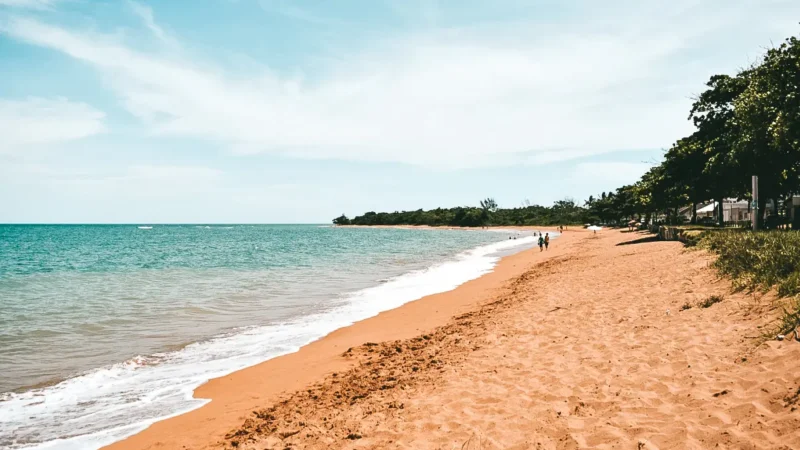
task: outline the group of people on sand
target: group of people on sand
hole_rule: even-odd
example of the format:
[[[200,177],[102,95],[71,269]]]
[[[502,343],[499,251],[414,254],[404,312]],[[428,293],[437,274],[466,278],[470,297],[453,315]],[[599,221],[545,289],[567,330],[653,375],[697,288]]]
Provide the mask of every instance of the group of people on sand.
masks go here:
[[[535,232],[534,233],[534,238],[538,233],[539,238],[538,241],[538,245],[540,249],[540,252],[548,249],[549,247],[549,243],[550,239],[549,237],[549,233]]]
[[[539,234],[538,245],[540,249],[540,252],[548,249],[549,247],[549,243],[550,239],[549,237],[549,233],[545,233],[543,237],[541,231]]]
[[[541,251],[548,250],[549,246],[550,236],[549,238],[549,233],[535,232],[533,234],[534,237],[539,236],[538,245]],[[515,236],[509,236],[509,240],[516,239],[518,238]]]

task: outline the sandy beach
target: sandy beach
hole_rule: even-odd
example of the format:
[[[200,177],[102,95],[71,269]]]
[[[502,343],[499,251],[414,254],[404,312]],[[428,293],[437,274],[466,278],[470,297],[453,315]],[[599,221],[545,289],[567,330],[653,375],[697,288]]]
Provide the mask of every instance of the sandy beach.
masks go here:
[[[800,449],[800,342],[760,338],[780,311],[771,295],[737,293],[708,266],[712,258],[701,251],[685,250],[680,243],[655,241],[647,235],[609,230],[596,234],[572,229],[555,241],[548,252],[527,251],[504,258],[493,272],[445,293],[430,296],[337,331],[290,354],[209,382],[194,392],[196,397],[213,399],[205,407],[155,424],[137,435],[107,447],[112,449],[299,448],[507,449],[628,448],[727,448]],[[723,300],[704,309],[699,304],[715,294]]]

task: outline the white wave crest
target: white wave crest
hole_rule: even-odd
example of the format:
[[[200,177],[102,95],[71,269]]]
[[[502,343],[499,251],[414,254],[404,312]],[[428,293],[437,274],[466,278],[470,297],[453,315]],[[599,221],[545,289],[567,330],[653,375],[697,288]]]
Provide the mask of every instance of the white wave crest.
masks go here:
[[[70,450],[99,448],[141,431],[154,422],[195,409],[205,404],[207,400],[192,398],[193,390],[207,381],[291,352],[338,329],[425,296],[450,290],[491,271],[503,253],[532,246],[534,237],[526,236],[479,247],[459,254],[452,260],[389,279],[379,285],[344,295],[337,299],[330,310],[309,315],[297,320],[275,325],[242,329],[185,347],[178,351],[134,358],[124,362],[92,371],[52,386],[20,393],[5,394],[0,400],[0,448],[19,449],[61,449]]]

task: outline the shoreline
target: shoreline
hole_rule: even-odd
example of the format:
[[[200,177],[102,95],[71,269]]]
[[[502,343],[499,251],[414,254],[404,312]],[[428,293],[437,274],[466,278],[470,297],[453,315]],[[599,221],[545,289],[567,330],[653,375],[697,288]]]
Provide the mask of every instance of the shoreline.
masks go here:
[[[400,229],[419,229],[442,230],[480,231],[536,231],[553,232],[558,233],[558,225],[536,226],[538,225],[519,225],[475,227],[441,226],[419,225],[330,225],[334,228],[377,228]],[[586,231],[581,225],[570,225],[565,228],[566,232]]]
[[[445,324],[454,316],[492,299],[505,283],[527,270],[533,265],[564,253],[580,235],[586,236],[584,229],[561,234],[549,252],[541,253],[528,249],[502,257],[490,273],[466,282],[449,291],[423,297],[335,331],[302,347],[296,352],[270,359],[222,377],[213,379],[195,389],[193,398],[210,400],[206,404],[196,409],[155,422],[142,431],[101,448],[108,449],[178,448],[182,447],[203,448],[222,440],[227,432],[240,425],[253,410],[278,398],[282,393],[295,391],[322,379],[328,374],[346,369],[353,364],[340,356],[344,350],[369,342],[380,342],[413,337]],[[550,227],[489,227],[500,230],[558,232]],[[377,226],[383,228],[424,228],[413,226]],[[433,229],[446,229],[442,227],[423,227]],[[465,230],[459,227],[447,227],[451,229]]]
[[[424,335],[349,348],[343,356],[353,363],[348,369],[264,404],[215,446],[231,450],[262,450],[267,448],[346,449],[469,449],[680,448],[800,448],[800,377],[796,372],[800,344],[786,340],[760,341],[752,335],[777,320],[775,293],[757,296],[732,290],[732,284],[709,266],[715,256],[701,251],[687,251],[679,242],[659,241],[646,233],[615,231],[582,238],[560,256],[544,259],[494,291],[490,301],[475,306]],[[707,306],[710,297],[717,297],[716,305]]]

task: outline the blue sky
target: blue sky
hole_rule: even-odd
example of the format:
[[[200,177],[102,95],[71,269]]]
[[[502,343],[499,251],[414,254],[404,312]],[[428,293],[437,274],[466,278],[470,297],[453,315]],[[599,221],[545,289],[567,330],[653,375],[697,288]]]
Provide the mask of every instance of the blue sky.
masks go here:
[[[565,197],[581,199],[635,180],[676,140],[692,131],[686,119],[691,101],[712,74],[733,72],[757,60],[765,48],[799,31],[800,2],[779,0],[575,1],[484,1],[386,0],[364,1],[217,0],[189,1],[0,0],[0,222],[73,222],[132,223],[197,222],[322,223],[339,214],[477,204],[479,199],[493,195],[503,207],[525,202],[548,204]]]

